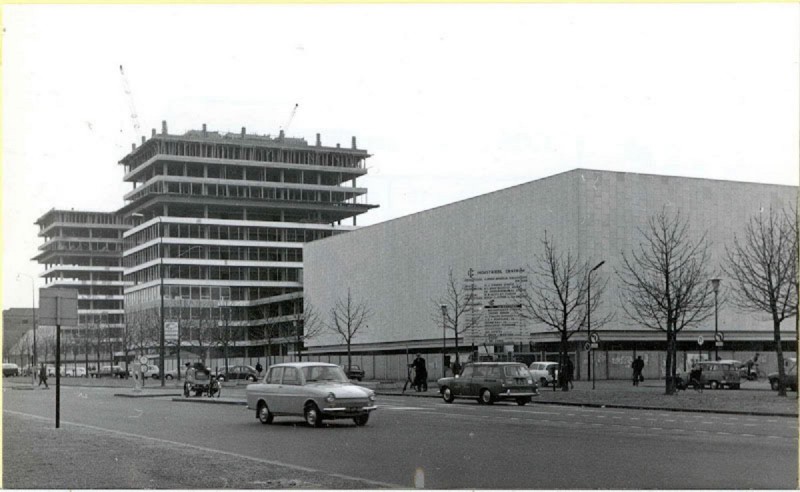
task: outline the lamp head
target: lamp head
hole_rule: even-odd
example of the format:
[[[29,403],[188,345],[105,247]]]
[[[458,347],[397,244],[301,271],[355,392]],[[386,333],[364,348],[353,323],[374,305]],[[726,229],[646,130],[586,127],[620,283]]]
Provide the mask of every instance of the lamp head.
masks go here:
[[[447,305],[443,304],[440,305],[440,306],[443,316],[446,316],[448,310]]]
[[[710,280],[714,292],[717,293],[718,291],[721,280],[722,279],[716,278]]]

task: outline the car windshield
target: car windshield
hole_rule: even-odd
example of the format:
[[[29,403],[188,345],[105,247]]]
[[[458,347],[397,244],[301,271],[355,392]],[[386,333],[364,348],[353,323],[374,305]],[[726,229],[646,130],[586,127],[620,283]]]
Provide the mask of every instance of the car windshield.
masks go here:
[[[506,366],[504,369],[505,375],[508,377],[523,377],[525,378],[529,377],[528,371],[524,366],[520,365],[516,365],[514,366]]]
[[[306,383],[323,381],[340,382],[348,382],[348,379],[340,367],[336,366],[307,366],[302,369]]]

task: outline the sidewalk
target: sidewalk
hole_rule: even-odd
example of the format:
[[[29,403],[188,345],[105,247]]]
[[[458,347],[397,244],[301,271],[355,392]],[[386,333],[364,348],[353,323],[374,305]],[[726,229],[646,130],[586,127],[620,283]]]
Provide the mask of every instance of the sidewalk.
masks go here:
[[[540,396],[533,399],[532,404],[553,404],[598,407],[648,409],[676,411],[708,412],[753,415],[798,417],[798,394],[790,391],[785,398],[777,396],[777,392],[770,390],[767,382],[745,382],[740,390],[727,390],[681,391],[673,395],[666,395],[664,381],[649,381],[635,388],[629,381],[596,381],[594,390],[591,382],[576,381],[573,389],[567,392],[546,387],[539,389]],[[381,383],[376,390],[378,394],[397,396],[437,398],[441,398],[436,383],[431,384],[427,392],[417,392],[410,388],[403,392],[403,383]]]

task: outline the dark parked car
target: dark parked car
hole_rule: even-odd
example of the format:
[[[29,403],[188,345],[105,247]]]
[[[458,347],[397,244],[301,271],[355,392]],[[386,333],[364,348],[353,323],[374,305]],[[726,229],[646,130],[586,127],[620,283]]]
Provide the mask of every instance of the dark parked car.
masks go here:
[[[452,403],[455,398],[476,398],[480,404],[491,404],[499,400],[511,400],[522,406],[531,401],[532,397],[539,396],[537,383],[533,379],[526,365],[520,363],[498,362],[489,362],[485,363],[467,363],[459,376],[442,378],[438,380],[439,390],[445,402]]]
[[[245,380],[251,382],[255,382],[258,378],[258,373],[253,366],[239,365],[239,366],[231,366],[227,372],[223,371],[217,375],[217,380],[224,381]]]
[[[348,379],[362,381],[365,375],[365,371],[357,365],[352,365],[344,369]]]
[[[2,372],[3,376],[6,377],[15,376],[19,376],[20,373],[18,365],[13,363],[3,363]]]
[[[797,391],[798,387],[797,368],[797,358],[784,358],[784,387],[793,391]],[[779,372],[769,373],[768,377],[772,390],[779,390]]]
[[[127,378],[128,374],[123,367],[118,365],[112,366],[103,366],[98,370],[90,370],[89,375],[92,378],[110,377],[117,378]]]

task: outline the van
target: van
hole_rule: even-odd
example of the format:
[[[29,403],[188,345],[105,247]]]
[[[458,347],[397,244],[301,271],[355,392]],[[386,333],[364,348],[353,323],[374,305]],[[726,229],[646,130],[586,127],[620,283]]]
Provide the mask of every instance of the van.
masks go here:
[[[701,361],[696,364],[702,369],[702,376],[701,383],[705,386],[715,389],[726,387],[732,389],[740,389],[740,371],[736,361]]]

